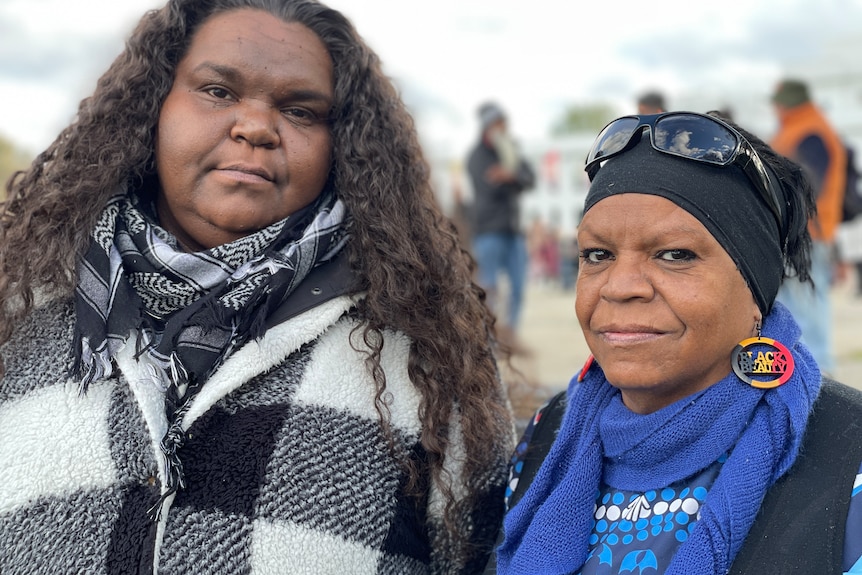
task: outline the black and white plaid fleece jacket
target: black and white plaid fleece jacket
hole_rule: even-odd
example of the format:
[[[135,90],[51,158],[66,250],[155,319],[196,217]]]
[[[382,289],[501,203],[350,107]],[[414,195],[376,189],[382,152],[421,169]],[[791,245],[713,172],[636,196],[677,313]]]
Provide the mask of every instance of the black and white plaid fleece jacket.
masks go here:
[[[403,495],[404,469],[391,457],[374,405],[375,388],[364,364],[365,355],[354,350],[349,340],[355,321],[347,314],[354,300],[342,295],[270,329],[263,338],[236,351],[202,388],[181,420],[186,439],[178,451],[186,487],[164,500],[159,521],[147,516],[164,491],[165,465],[159,445],[167,430],[163,394],[150,383],[130,344],[116,359],[122,376],[93,384],[84,396],[64,382],[75,312],[70,301],[54,302],[35,310],[1,351],[7,370],[0,382],[0,574],[254,573],[293,574],[455,573],[464,566],[453,565],[441,522],[441,497],[432,485],[423,501]],[[407,376],[409,340],[398,333],[387,333],[383,356],[393,433],[406,452],[420,458],[418,409],[420,398]],[[488,469],[485,504],[469,513],[476,534],[496,530],[503,510],[496,499],[502,494],[508,453],[499,453],[500,468]],[[446,459],[458,487],[458,441]]]

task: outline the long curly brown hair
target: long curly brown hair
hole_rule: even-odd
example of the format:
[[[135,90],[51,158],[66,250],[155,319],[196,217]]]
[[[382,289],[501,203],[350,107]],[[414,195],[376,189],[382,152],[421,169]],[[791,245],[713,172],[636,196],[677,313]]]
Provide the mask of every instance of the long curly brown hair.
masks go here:
[[[243,7],[259,8],[290,22],[299,22],[315,32],[327,47],[334,65],[335,100],[331,128],[334,147],[330,180],[351,214],[349,255],[359,286],[368,293],[357,311],[364,321],[363,334],[373,351],[366,362],[376,382],[378,410],[386,427],[386,379],[380,368],[383,329],[398,329],[412,339],[408,373],[421,395],[422,444],[428,455],[426,462],[409,470],[417,484],[426,471],[445,494],[447,534],[462,546],[468,564],[478,545],[490,547],[494,533],[476,534],[465,514],[489,490],[489,470],[501,468],[500,453],[508,451],[512,426],[489,341],[494,321],[484,303],[483,291],[472,281],[473,261],[461,247],[454,229],[437,207],[413,121],[376,57],[343,15],[311,0],[172,0],[163,8],[144,15],[122,52],[98,82],[94,94],[81,102],[76,118],[26,171],[17,173],[8,185],[9,198],[0,209],[0,345],[9,339],[16,323],[32,310],[37,293],[71,295],[75,286],[76,265],[89,243],[95,221],[109,197],[127,185],[131,189],[154,175],[154,136],[161,106],[170,89],[176,68],[198,26],[215,13]],[[467,498],[455,497],[443,458],[456,432],[464,438]],[[460,428],[452,428],[457,409]]]

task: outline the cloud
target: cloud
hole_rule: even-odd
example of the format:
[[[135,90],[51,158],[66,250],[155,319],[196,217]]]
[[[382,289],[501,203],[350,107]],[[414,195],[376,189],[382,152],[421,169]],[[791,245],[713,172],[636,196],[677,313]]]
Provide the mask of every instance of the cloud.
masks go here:
[[[569,103],[611,102],[628,112],[637,93],[647,88],[663,88],[671,95],[697,92],[730,94],[773,82],[781,68],[814,56],[832,37],[859,32],[853,28],[862,20],[862,0],[754,0],[722,9],[688,0],[655,0],[649,3],[626,0],[602,4],[552,0],[532,0],[527,10],[521,0],[438,0],[432,4],[397,0],[331,0],[327,3],[344,12],[383,61],[384,69],[401,88],[405,100],[424,130],[426,121],[433,124],[434,135],[461,141],[475,137],[475,110],[481,101],[493,97],[510,110],[514,127],[522,133],[538,137]],[[163,0],[89,0],[82,4],[60,0],[0,0],[0,89],[12,93],[0,94],[0,130],[25,134],[35,148],[57,135],[52,126],[65,123],[74,113],[75,103],[92,91],[96,78],[122,49],[122,41],[145,10],[160,6]],[[36,125],[52,125],[51,134],[36,134]],[[51,95],[37,101],[36,94]]]
[[[735,13],[732,19],[720,14],[708,18],[703,15],[694,21],[684,21],[667,27],[653,26],[636,38],[620,42],[619,54],[621,58],[646,70],[671,69],[680,76],[697,78],[710,75],[711,69],[731,63],[744,63],[750,67],[766,63],[777,63],[786,67],[804,60],[817,59],[832,39],[850,34],[859,35],[858,22],[862,21],[862,3],[858,0],[834,0],[813,4],[791,0],[780,3],[766,0],[758,3],[749,3],[748,10]]]
[[[81,71],[88,75],[107,66],[103,55],[119,53],[122,45],[116,38],[96,37],[77,37],[70,35],[55,36],[49,39],[34,38],[25,32],[6,23],[0,22],[0,76],[7,80],[34,81],[49,83],[66,80],[72,75],[76,84],[81,80]]]

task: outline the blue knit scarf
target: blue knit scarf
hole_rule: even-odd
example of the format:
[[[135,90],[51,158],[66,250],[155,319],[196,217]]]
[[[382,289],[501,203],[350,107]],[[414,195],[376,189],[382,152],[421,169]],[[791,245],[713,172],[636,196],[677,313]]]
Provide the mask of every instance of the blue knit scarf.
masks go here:
[[[623,405],[619,391],[608,383],[599,365],[593,365],[581,383],[573,379],[568,391],[568,405],[558,437],[522,500],[507,515],[504,523],[505,539],[497,552],[499,574],[560,574],[577,572],[586,560],[596,495],[602,482],[617,489],[640,491],[658,489],[687,478],[706,468],[724,453],[731,452],[700,510],[700,517],[688,540],[680,546],[665,574],[726,574],[748,533],[768,488],[786,473],[796,459],[808,416],[820,389],[821,373],[808,349],[799,340],[801,331],[786,308],[776,302],[764,325],[763,335],[787,345],[796,361],[792,378],[780,387],[764,390],[749,386],[733,374],[702,391],[646,416],[634,414]]]

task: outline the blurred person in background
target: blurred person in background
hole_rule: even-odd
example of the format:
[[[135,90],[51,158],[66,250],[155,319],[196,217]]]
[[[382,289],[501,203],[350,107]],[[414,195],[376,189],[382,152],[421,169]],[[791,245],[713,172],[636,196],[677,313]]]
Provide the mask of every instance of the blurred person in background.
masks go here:
[[[661,92],[653,90],[652,91],[648,91],[640,95],[637,100],[637,106],[638,114],[644,115],[647,114],[655,114],[667,111],[665,97]]]
[[[529,281],[533,284],[546,286],[554,283],[559,275],[559,253],[558,234],[555,228],[546,224],[542,218],[536,216],[527,231],[527,241],[529,268]]]
[[[568,291],[574,289],[579,267],[579,253],[577,239],[577,230],[575,229],[573,233],[564,233],[560,235],[560,281],[561,289]]]
[[[813,241],[811,258],[813,286],[794,277],[787,277],[779,291],[778,299],[790,309],[801,326],[803,337],[822,369],[828,373],[834,373],[835,367],[832,330],[830,292],[837,267],[835,241],[841,215],[847,158],[844,146],[838,134],[818,107],[812,102],[807,84],[798,79],[785,79],[778,84],[772,96],[772,102],[780,127],[771,142],[772,147],[779,153],[797,162],[803,167],[813,186],[818,214],[809,221],[809,231]]]
[[[437,206],[412,120],[373,53],[342,14],[310,0],[175,0],[146,13],[71,125],[10,184],[8,201],[0,208],[0,550],[1,573],[303,573],[472,573],[484,565],[499,528],[512,425],[489,341],[494,322],[472,277],[471,260]]]
[[[507,118],[502,108],[494,102],[488,102],[479,107],[480,138],[468,156],[467,170],[473,189],[473,217],[472,221],[473,251],[477,263],[479,284],[488,292],[488,305],[495,310],[502,310],[497,333],[503,342],[514,345],[521,314],[528,269],[528,253],[520,215],[520,196],[535,185],[535,171],[522,155],[509,131]],[[509,295],[507,305],[503,306],[499,300],[498,276],[503,271],[508,281]]]
[[[534,416],[513,456],[503,539],[486,574],[557,574],[650,573],[661,575],[758,575],[862,573],[862,495],[856,487],[862,477],[862,392],[824,377],[804,341],[792,313],[775,298],[786,273],[809,282],[811,241],[806,225],[815,208],[811,187],[801,168],[737,126],[710,115],[676,112],[623,118],[610,122],[594,142],[585,165],[591,181],[578,231],[581,266],[576,288],[575,312],[592,355],[564,393],[556,396]]]

